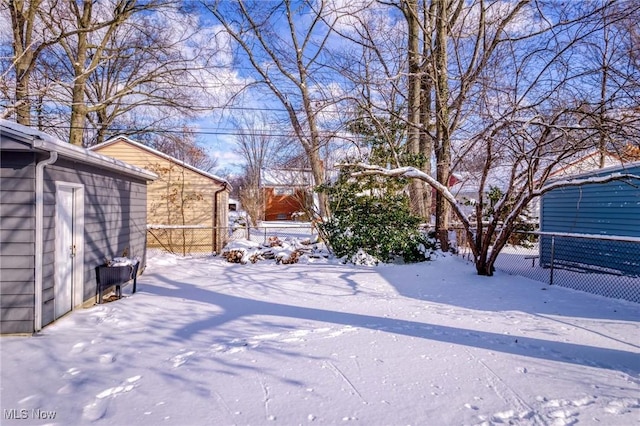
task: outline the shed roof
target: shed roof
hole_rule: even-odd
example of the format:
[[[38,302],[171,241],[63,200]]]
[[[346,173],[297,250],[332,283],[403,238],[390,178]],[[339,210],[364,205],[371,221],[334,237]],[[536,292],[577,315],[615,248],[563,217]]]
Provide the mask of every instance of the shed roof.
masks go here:
[[[118,136],[116,137],[97,145],[90,147],[91,150],[95,150],[109,146],[122,141],[166,160],[170,161],[201,175],[226,185],[230,191],[232,187],[226,179],[199,169],[185,162],[174,157],[152,148],[124,136]]]
[[[0,119],[0,131],[4,134],[8,134],[24,143],[29,150],[44,152],[57,152],[60,157],[93,165],[120,173],[130,175],[147,180],[153,180],[157,179],[157,175],[147,170],[129,164],[116,159],[93,152],[91,150],[73,145],[67,142],[64,142],[48,134],[33,128],[26,126],[4,119]]]
[[[581,156],[575,156],[566,160],[566,162],[559,164],[557,168],[551,173],[550,177],[554,179],[561,177],[573,176],[575,175],[588,173],[610,167],[619,166],[625,162],[620,156],[614,153],[604,153],[604,167],[600,167],[601,152],[598,150],[593,150],[590,152]]]
[[[552,179],[548,182],[554,182],[565,179],[574,179],[587,178],[593,176],[601,176],[614,173],[618,173],[620,172],[624,173],[631,169],[635,169],[640,168],[640,161],[636,161],[634,162],[623,163],[603,168],[596,169],[575,174],[568,176],[564,176]]]

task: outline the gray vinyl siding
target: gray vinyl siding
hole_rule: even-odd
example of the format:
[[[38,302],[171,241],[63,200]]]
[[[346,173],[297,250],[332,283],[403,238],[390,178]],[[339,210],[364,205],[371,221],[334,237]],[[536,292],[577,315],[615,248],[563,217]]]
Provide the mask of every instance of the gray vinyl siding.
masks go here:
[[[43,288],[42,299],[43,306],[42,317],[42,326],[46,325],[54,321],[54,301],[55,269],[55,193],[50,192],[46,180],[46,171],[45,174],[45,187],[43,197],[43,251],[44,255],[42,261]]]
[[[45,252],[53,254],[55,247],[55,225],[54,220],[55,206],[48,201],[55,203],[55,181],[84,184],[84,301],[95,299],[96,289],[95,267],[104,263],[105,258],[121,256],[126,247],[130,256],[138,256],[144,260],[146,247],[146,182],[142,180],[130,179],[111,171],[103,170],[81,163],[63,160],[45,168],[45,224],[49,223],[49,232],[45,231]],[[45,312],[48,304],[53,305],[54,254],[43,264],[45,277],[43,281]],[[43,325],[53,321],[53,307],[50,308],[50,316],[43,312]],[[46,294],[51,287],[50,301]],[[140,269],[145,268],[142,263]]]
[[[140,271],[144,269],[146,241],[146,200],[147,186],[144,180],[82,163],[60,159],[44,168],[43,221],[43,253],[42,257],[43,291],[42,326],[54,322],[55,252],[55,224],[56,182],[83,184],[84,191],[84,301],[95,300],[96,285],[95,267],[103,263],[104,259],[122,255],[123,249],[128,248],[129,256],[139,256],[142,260]],[[35,163],[41,159],[32,152],[5,151],[7,139],[3,138],[2,145],[0,176],[0,333],[32,333],[34,325],[35,277]]]
[[[31,152],[3,152],[0,156],[0,316],[0,333],[19,333],[32,331],[34,318],[35,232],[35,155]]]

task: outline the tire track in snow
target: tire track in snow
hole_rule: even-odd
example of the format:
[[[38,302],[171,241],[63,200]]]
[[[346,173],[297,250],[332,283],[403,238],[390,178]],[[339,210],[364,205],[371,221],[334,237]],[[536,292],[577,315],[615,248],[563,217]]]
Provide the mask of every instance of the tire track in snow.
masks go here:
[[[488,374],[489,380],[495,393],[507,404],[514,405],[514,401],[517,407],[518,413],[511,410],[496,413],[492,416],[497,418],[499,422],[510,421],[515,417],[521,419],[527,419],[531,421],[533,425],[545,425],[547,424],[541,416],[510,386],[482,360],[472,354],[468,349],[464,348],[465,352],[474,360],[483,367]],[[498,386],[507,391],[511,396],[506,395],[498,389]]]
[[[357,395],[362,401],[365,404],[369,404],[363,397],[356,387],[353,384],[345,375],[341,370],[330,361],[323,361],[323,367],[328,368],[338,377],[342,379],[351,389],[353,394]]]
[[[227,413],[227,414],[232,415],[232,412],[229,406],[226,402],[225,400],[219,392],[215,391],[212,392],[220,406],[222,406]]]
[[[640,349],[640,346],[635,344],[631,342],[625,341],[612,336],[607,335],[603,333],[589,328],[585,326],[567,321],[562,320],[548,316],[540,314],[535,315],[549,321],[556,322],[572,327],[580,329],[586,332],[591,333],[596,335],[616,342],[625,345],[629,346],[636,349]]]

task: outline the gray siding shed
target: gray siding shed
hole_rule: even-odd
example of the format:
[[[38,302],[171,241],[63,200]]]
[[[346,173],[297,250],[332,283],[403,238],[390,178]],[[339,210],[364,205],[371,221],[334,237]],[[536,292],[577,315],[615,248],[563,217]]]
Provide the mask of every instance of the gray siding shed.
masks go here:
[[[79,260],[74,260],[72,265],[79,265],[74,272],[73,309],[95,299],[96,287],[95,267],[103,263],[104,259],[122,255],[123,250],[142,259],[140,270],[144,269],[146,238],[146,183],[156,177],[150,172],[60,141],[32,129],[2,119],[0,128],[0,333],[33,333],[39,325],[44,326],[56,320],[55,303],[58,276],[56,268],[60,267],[60,253],[56,254],[57,194],[60,185],[82,190],[82,204],[79,208],[82,247],[78,248]],[[51,157],[54,150],[57,154],[56,161],[42,169],[41,245],[36,245],[38,224],[36,202],[37,164]],[[38,299],[42,305],[35,305]]]

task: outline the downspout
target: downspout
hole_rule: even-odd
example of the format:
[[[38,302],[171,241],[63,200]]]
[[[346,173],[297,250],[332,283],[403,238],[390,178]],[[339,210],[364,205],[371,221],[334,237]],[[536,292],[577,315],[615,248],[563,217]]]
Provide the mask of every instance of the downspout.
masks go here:
[[[39,332],[42,328],[42,312],[43,272],[44,238],[44,205],[43,201],[44,193],[44,170],[45,166],[53,164],[58,158],[58,153],[51,150],[49,158],[41,161],[36,165],[35,178],[35,275],[34,283],[35,287],[34,312],[34,331]]]
[[[212,240],[213,248],[217,249],[218,227],[218,194],[226,190],[227,190],[228,186],[227,182],[224,182],[222,187],[218,190],[214,192],[213,197],[213,211],[212,236]],[[214,251],[220,251],[218,250],[211,250]]]

